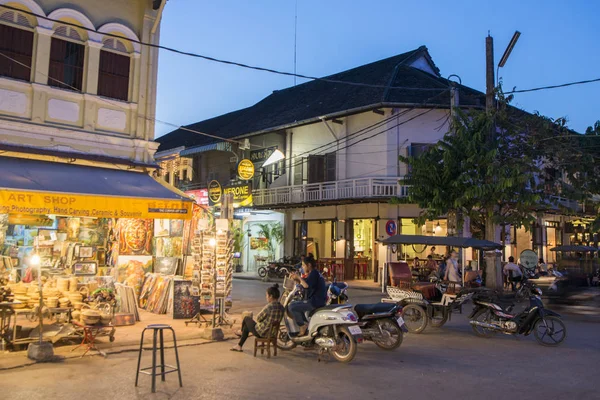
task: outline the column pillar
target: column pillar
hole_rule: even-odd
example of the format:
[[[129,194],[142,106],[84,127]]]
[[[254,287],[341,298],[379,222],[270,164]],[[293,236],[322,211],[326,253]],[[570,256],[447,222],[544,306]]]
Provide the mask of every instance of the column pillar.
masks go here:
[[[99,73],[100,57],[100,52],[103,47],[103,43],[90,40],[88,40],[87,43],[86,71],[86,83],[84,87],[84,91],[86,94],[90,94],[97,95]]]
[[[51,41],[54,30],[39,26],[35,28],[36,34],[36,44],[34,54],[33,73],[34,71],[33,82],[45,85],[49,84],[48,83],[49,65],[50,57]]]

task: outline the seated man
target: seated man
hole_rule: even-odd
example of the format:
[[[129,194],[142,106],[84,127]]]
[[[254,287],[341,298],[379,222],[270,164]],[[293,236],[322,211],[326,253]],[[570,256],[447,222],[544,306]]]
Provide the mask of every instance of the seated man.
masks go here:
[[[318,270],[314,259],[306,258],[303,266],[308,275],[304,280],[296,274],[290,274],[290,278],[300,284],[305,288],[307,293],[306,300],[293,302],[288,306],[292,314],[296,323],[300,328],[299,336],[305,336],[308,326],[305,320],[305,313],[321,307],[325,306],[326,302],[326,287],[325,280]]]

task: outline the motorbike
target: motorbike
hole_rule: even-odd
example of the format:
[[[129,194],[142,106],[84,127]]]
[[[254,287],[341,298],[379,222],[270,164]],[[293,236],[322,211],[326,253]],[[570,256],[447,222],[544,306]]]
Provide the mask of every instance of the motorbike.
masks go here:
[[[287,285],[284,280],[284,287],[291,287],[283,301],[285,312],[277,339],[277,347],[282,350],[291,350],[299,345],[306,348],[317,348],[320,359],[323,354],[328,354],[338,361],[349,364],[354,358],[357,351],[357,344],[363,340],[362,331],[358,324],[358,319],[349,305],[331,305],[316,309],[306,314],[306,318],[309,322],[307,333],[303,336],[298,336],[299,328],[295,322],[289,310],[289,305],[297,296],[298,289],[297,285]]]
[[[402,344],[403,338],[403,334],[409,331],[402,317],[402,308],[400,304],[380,303],[375,304],[358,304],[354,306],[353,310],[359,319],[359,326],[362,330],[362,336],[365,341],[372,341],[379,347],[386,350],[393,350],[397,348]],[[347,290],[349,286],[344,282],[336,282],[335,281],[328,285],[327,294],[327,305],[334,304],[345,304],[348,300]]]
[[[258,268],[258,275],[263,279],[266,275],[270,278],[278,278],[282,279],[287,276],[291,272],[296,272],[295,267],[291,265],[277,262],[270,262],[266,267],[262,266],[263,267]]]
[[[364,340],[373,342],[380,348],[386,350],[396,350],[402,343],[404,333],[408,333],[408,329],[402,317],[402,308],[399,304],[387,303],[377,303],[375,304],[357,304],[353,309],[359,319],[359,326],[361,329]]]
[[[348,297],[346,293],[349,285],[344,282],[336,282],[334,279],[334,282],[330,283],[327,288],[327,292],[326,303],[327,305],[334,304],[344,304],[348,301]]]
[[[484,296],[474,296],[472,300],[475,306],[469,317],[471,326],[476,336],[487,338],[498,332],[510,335],[516,335],[521,334],[527,336],[532,333],[539,344],[546,346],[559,346],[566,338],[567,332],[566,327],[559,314],[545,308],[541,299],[542,291],[527,281],[530,305],[521,312],[515,315],[509,314],[510,307],[504,310],[499,299],[489,298],[489,293]]]

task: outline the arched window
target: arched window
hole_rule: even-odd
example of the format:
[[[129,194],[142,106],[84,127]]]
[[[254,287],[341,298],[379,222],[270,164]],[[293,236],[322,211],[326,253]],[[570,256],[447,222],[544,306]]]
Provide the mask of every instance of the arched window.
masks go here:
[[[60,25],[56,28],[51,42],[49,74],[48,85],[67,89],[81,91],[83,82],[84,70],[85,48],[83,41],[82,34],[75,28],[70,26]]]
[[[20,13],[11,10],[7,11],[0,10],[0,76],[3,76],[26,81],[30,81],[31,75],[32,58],[34,34],[32,29],[32,25],[26,16]]]
[[[131,60],[126,46],[120,39],[110,37],[103,40],[104,46],[100,53],[98,84],[97,94],[101,96],[127,101],[129,98],[129,83]]]

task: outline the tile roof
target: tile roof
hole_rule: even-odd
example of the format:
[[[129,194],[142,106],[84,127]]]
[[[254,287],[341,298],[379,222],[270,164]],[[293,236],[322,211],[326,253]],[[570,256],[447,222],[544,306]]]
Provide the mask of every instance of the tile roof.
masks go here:
[[[186,126],[190,129],[229,139],[260,132],[275,130],[316,121],[319,117],[347,113],[357,110],[387,106],[410,106],[423,103],[435,107],[448,107],[450,103],[450,92],[442,92],[406,89],[393,89],[389,87],[428,88],[448,88],[449,81],[439,76],[439,71],[433,63],[425,45],[414,50],[328,76],[322,79],[359,83],[376,86],[361,86],[315,80],[274,92],[254,105],[249,107]],[[217,140],[192,132],[178,129],[155,140],[160,143],[159,152],[181,146],[189,147],[205,145]],[[459,86],[461,106],[483,106],[485,103],[484,94],[464,86]],[[424,56],[438,76],[433,75],[410,65],[413,61]]]

